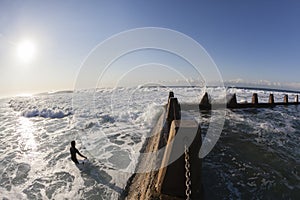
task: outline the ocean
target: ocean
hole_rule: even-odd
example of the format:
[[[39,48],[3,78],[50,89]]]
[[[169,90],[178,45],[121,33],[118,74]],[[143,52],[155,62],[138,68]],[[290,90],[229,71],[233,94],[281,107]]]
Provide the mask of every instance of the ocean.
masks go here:
[[[159,117],[164,111],[164,106],[167,102],[169,90],[173,90],[180,103],[199,103],[204,92],[202,88],[192,87],[174,87],[170,88],[156,87],[138,87],[136,88],[127,88],[84,90],[72,92],[62,92],[0,99],[0,198],[5,199],[118,199],[122,194],[129,178],[134,173],[139,157],[139,153],[147,137],[151,136],[151,131]],[[205,198],[211,199],[300,199],[300,121],[299,106],[290,105],[271,108],[226,110],[225,124],[219,140],[213,150],[203,159],[202,180]],[[257,92],[260,102],[267,102],[269,93],[274,93],[275,102],[283,101],[283,95],[288,92],[257,89],[229,88],[227,93],[236,93],[239,102],[251,101],[252,93]],[[189,118],[193,118],[200,123],[204,137],[211,121],[211,117],[216,115],[218,111],[202,112],[195,110],[188,113]],[[71,161],[69,149],[71,140],[76,140],[76,146],[82,154],[88,157],[88,161],[83,167],[78,167]],[[209,88],[213,99],[222,96],[217,88]],[[290,102],[296,92],[289,92]]]

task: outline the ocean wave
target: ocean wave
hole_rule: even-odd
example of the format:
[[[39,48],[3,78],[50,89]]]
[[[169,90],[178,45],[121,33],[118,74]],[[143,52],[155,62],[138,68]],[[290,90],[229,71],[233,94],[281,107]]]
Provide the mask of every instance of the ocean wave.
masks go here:
[[[12,108],[15,112],[19,112],[21,116],[29,118],[35,117],[50,118],[63,118],[67,116],[74,114],[73,113],[72,106],[71,108],[70,103],[71,102],[69,98],[61,98],[58,94],[55,98],[51,97],[44,95],[46,96],[30,97],[24,97],[20,98],[12,99],[8,102],[10,108]]]
[[[27,110],[22,111],[21,115],[25,117],[32,118],[30,117],[35,117],[52,118],[63,118],[72,114],[73,114],[73,112],[67,109],[66,110],[60,109],[54,109],[44,108],[41,110],[37,109]]]

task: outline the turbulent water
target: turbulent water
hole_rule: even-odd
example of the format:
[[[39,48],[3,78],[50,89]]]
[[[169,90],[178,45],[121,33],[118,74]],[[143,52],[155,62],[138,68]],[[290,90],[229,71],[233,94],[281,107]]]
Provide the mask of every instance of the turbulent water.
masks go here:
[[[81,91],[73,93],[62,93],[24,97],[17,97],[0,100],[0,197],[6,199],[118,199],[124,190],[128,179],[134,171],[137,163],[139,152],[167,101],[169,88],[121,88],[113,90],[101,89],[94,91]],[[205,196],[209,199],[299,199],[300,193],[300,121],[299,106],[280,106],[270,109],[258,109],[226,110],[225,124],[220,139],[215,147],[203,161],[203,184]],[[198,88],[171,88],[180,102],[199,102],[203,91]],[[78,167],[71,161],[69,150],[71,140],[76,140],[78,149],[89,158],[84,167]],[[211,112],[201,113],[192,110],[189,115],[201,124],[203,136],[205,136],[211,117]],[[237,93],[238,101],[250,101],[253,90],[239,89],[231,89],[227,92]],[[270,91],[256,90],[260,100],[266,102]],[[275,101],[283,101],[283,92],[274,92]],[[210,89],[217,91],[212,97],[222,96],[217,89]],[[290,94],[290,102],[294,95]]]
[[[273,108],[261,109],[238,109],[226,110],[226,118],[221,137],[215,147],[203,161],[203,186],[206,199],[300,199],[300,106],[290,106],[278,106]],[[284,93],[259,90],[231,89],[230,93],[237,93],[238,101],[246,102],[251,102],[252,92],[258,93],[260,102],[267,102],[270,93],[274,93],[275,102],[282,102]],[[209,123],[211,113],[201,113],[199,121],[205,135]],[[289,94],[289,101],[293,103],[295,94]]]

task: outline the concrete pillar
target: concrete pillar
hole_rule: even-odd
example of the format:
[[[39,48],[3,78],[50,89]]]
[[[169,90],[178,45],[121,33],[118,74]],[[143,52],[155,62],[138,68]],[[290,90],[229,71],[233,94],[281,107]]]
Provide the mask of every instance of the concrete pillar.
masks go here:
[[[202,98],[202,100],[200,102],[201,105],[209,105],[210,101],[209,103],[208,93],[206,92]]]
[[[202,110],[209,110],[211,109],[211,105],[208,94],[207,93],[206,91],[202,98],[199,105],[199,109]]]
[[[295,103],[299,103],[298,96],[297,94],[295,97]]]
[[[284,103],[286,103],[287,105],[288,101],[288,95],[284,95]]]
[[[274,96],[275,95],[271,94],[269,96],[269,102],[267,103],[271,104],[274,104]]]
[[[178,120],[181,119],[181,113],[180,104],[178,102],[177,98],[172,97],[170,98],[169,99],[169,100],[167,108],[167,120],[171,126],[171,122],[174,120]]]
[[[165,151],[162,162],[162,166],[159,171],[158,175],[158,179],[156,185],[156,189],[158,193],[168,195],[175,197],[185,198],[186,196],[185,192],[186,188],[185,181],[186,183],[185,171],[185,157],[184,150],[186,145],[189,149],[189,155],[191,182],[192,196],[191,194],[192,199],[199,199],[201,191],[201,174],[202,162],[198,155],[199,153],[202,141],[201,136],[201,129],[197,122],[193,120],[173,120],[170,131],[167,145]]]
[[[171,90],[169,93],[169,99],[172,97],[174,97],[174,94]]]
[[[227,104],[227,106],[230,108],[238,106],[237,105],[237,100],[235,92],[228,101]]]
[[[252,100],[252,104],[258,104],[258,97],[257,93],[253,93]]]

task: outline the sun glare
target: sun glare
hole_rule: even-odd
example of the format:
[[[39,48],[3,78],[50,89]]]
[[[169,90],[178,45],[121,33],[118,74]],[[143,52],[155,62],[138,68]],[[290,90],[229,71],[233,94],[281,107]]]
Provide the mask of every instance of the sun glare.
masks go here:
[[[33,60],[35,56],[36,50],[35,46],[33,42],[29,40],[24,40],[18,45],[17,50],[17,54],[19,59],[23,62],[29,62]]]

